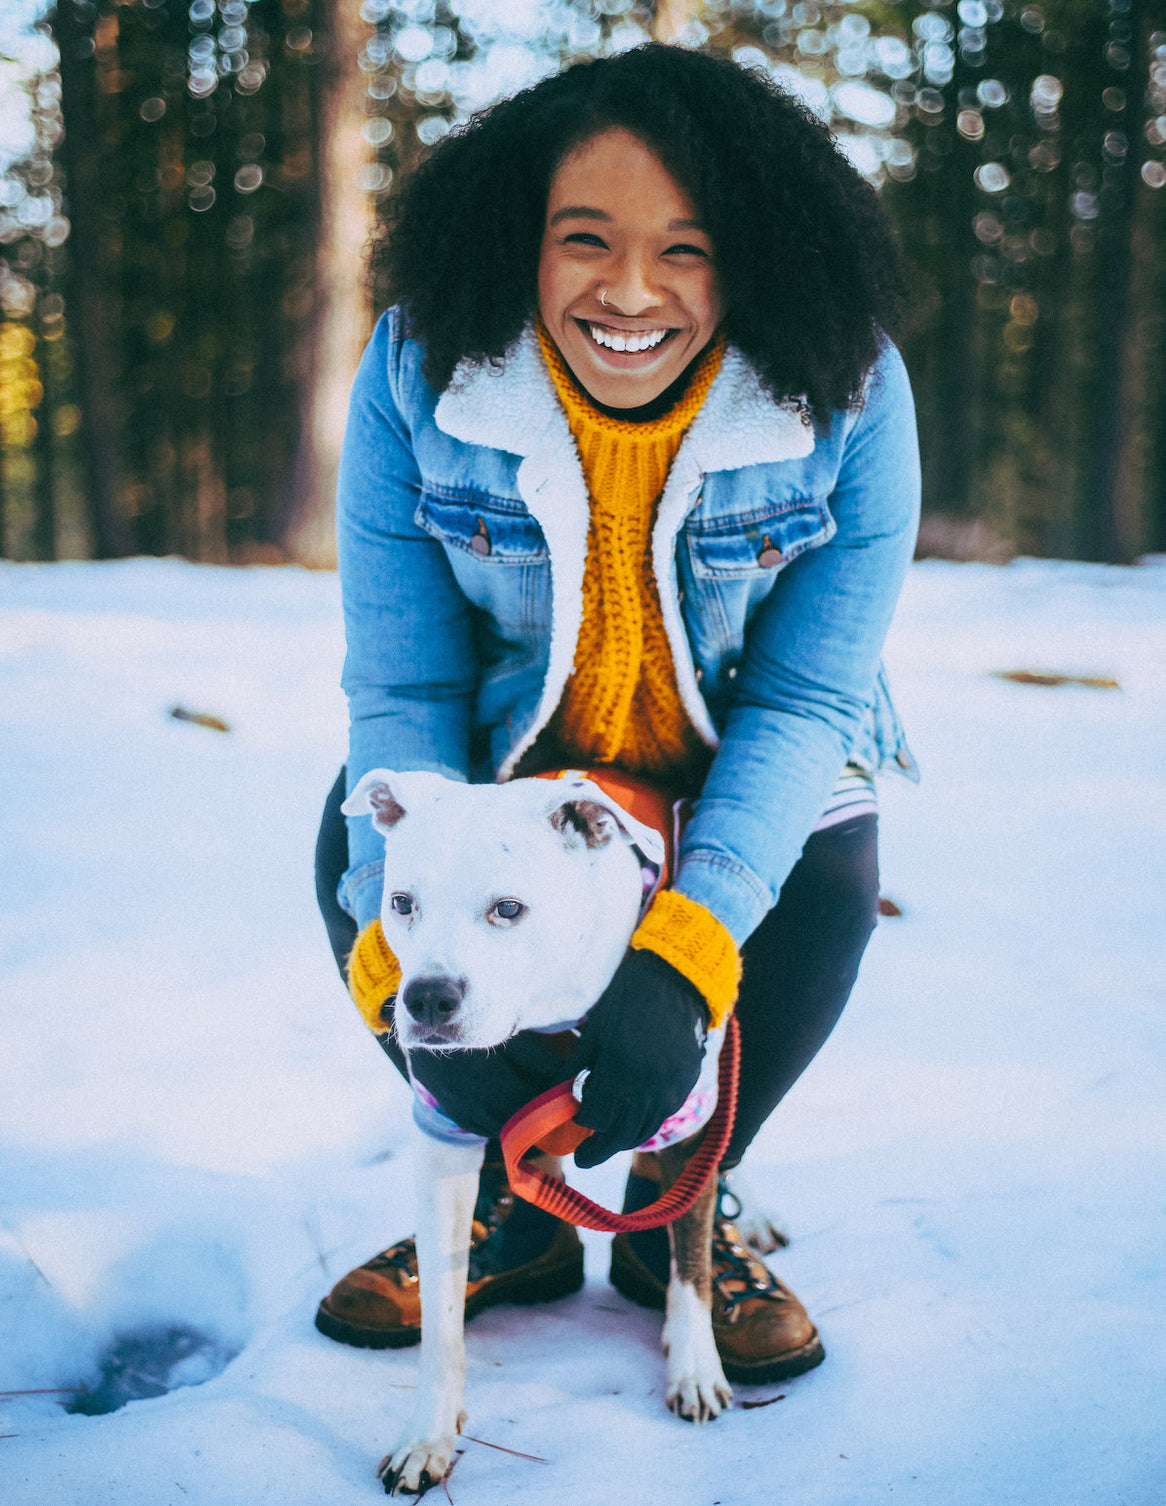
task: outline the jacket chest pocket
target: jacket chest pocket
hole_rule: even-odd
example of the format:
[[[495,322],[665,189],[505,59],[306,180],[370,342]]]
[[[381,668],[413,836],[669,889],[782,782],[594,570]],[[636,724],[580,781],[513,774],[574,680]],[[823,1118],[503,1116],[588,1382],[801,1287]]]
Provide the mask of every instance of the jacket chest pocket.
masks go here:
[[[802,498],[767,504],[748,513],[696,521],[691,519],[684,529],[694,577],[712,580],[763,580],[774,575],[805,550],[827,542],[836,529],[824,499]]]
[[[447,547],[465,554],[485,565],[530,565],[548,560],[547,546],[540,527],[521,502],[513,502],[472,492],[444,492],[425,489],[416,513],[416,523]]]

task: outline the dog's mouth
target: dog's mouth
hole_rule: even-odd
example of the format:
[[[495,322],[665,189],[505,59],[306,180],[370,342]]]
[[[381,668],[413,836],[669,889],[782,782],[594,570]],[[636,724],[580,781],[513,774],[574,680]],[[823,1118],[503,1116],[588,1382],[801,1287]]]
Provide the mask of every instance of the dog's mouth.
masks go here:
[[[456,1049],[464,1046],[464,1039],[462,1029],[456,1024],[439,1025],[427,1027],[411,1023],[404,1034],[403,1045],[408,1049]]]
[[[405,1029],[398,1029],[399,1044],[406,1050],[416,1049],[443,1052],[490,1051],[506,1043],[522,1028],[520,1020],[515,1020],[509,1029],[481,1038],[474,1029],[468,1029],[461,1023],[427,1026],[411,1021]]]

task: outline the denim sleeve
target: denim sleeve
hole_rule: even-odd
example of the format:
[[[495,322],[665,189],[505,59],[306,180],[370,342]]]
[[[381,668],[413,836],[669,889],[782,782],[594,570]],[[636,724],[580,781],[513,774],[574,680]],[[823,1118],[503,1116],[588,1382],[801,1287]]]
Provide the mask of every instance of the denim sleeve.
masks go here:
[[[847,425],[836,481],[828,503],[838,528],[831,541],[798,557],[780,576],[749,626],[723,738],[682,841],[675,887],[716,914],[740,945],[773,905],[819,815],[860,731],[877,674],[880,655],[913,550],[919,511],[919,467],[913,403],[906,371],[897,350],[887,341],[868,379],[863,406],[840,421]]]
[[[420,481],[402,396],[421,381],[415,365],[417,350],[401,341],[396,313],[382,317],[366,350],[352,389],[338,482],[337,511],[338,558],[347,648],[342,681],[349,703],[350,729],[347,775],[349,791],[370,768],[429,769],[459,779],[467,778],[470,717],[478,674],[469,606],[454,578],[442,546],[415,523]],[[339,887],[340,901],[362,928],[380,912],[383,843],[367,817],[348,819],[349,866]]]

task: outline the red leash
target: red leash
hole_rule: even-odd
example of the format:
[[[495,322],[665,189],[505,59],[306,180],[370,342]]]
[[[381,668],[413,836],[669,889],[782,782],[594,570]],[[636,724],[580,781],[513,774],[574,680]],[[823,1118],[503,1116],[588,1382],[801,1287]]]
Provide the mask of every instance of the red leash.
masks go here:
[[[669,1191],[645,1208],[629,1214],[610,1212],[558,1178],[552,1178],[520,1159],[536,1144],[552,1154],[568,1155],[592,1132],[573,1121],[578,1105],[567,1082],[545,1092],[511,1117],[501,1131],[501,1146],[511,1189],[527,1201],[577,1226],[610,1232],[633,1232],[668,1224],[690,1209],[710,1176],[714,1174],[728,1146],[735,1117],[739,1068],[739,1035],[736,1015],[730,1015],[718,1065],[718,1101],[699,1145],[688,1166]]]

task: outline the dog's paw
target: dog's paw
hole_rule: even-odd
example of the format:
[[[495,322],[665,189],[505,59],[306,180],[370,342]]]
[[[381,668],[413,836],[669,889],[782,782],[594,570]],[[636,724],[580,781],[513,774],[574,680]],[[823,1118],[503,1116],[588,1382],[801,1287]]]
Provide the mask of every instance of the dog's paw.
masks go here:
[[[732,1406],[732,1389],[717,1365],[717,1376],[684,1375],[670,1380],[667,1402],[670,1411],[677,1417],[699,1424],[715,1419],[722,1411]]]
[[[765,1208],[762,1200],[754,1197],[749,1187],[740,1188],[732,1176],[726,1176],[725,1181],[728,1193],[738,1207],[733,1220],[745,1244],[757,1255],[764,1256],[789,1245],[789,1236],[783,1231],[775,1214]]]
[[[456,1445],[456,1433],[449,1433],[433,1439],[410,1438],[399,1445],[381,1461],[377,1473],[387,1495],[421,1494],[439,1484],[450,1469]],[[458,1432],[465,1417],[463,1413],[458,1422]]]
[[[765,1256],[789,1245],[789,1236],[766,1215],[744,1213],[736,1221],[737,1227],[746,1245],[757,1255]]]
[[[673,1281],[668,1296],[668,1312],[662,1336],[662,1347],[667,1357],[667,1405],[674,1415],[699,1424],[713,1419],[732,1404],[732,1389],[723,1372],[711,1326],[709,1310],[690,1285]]]

